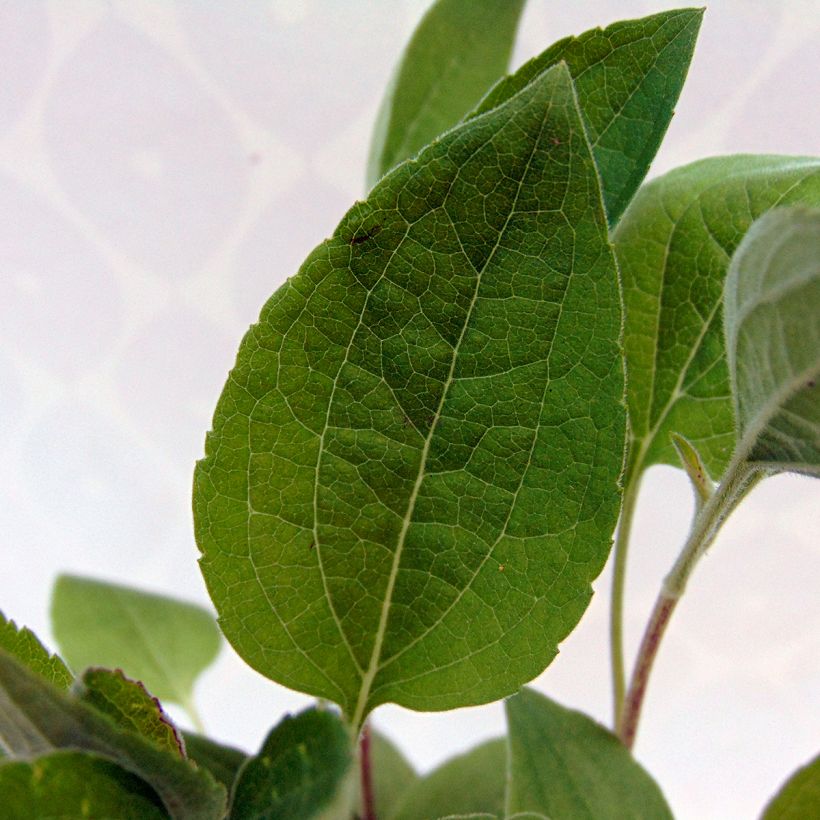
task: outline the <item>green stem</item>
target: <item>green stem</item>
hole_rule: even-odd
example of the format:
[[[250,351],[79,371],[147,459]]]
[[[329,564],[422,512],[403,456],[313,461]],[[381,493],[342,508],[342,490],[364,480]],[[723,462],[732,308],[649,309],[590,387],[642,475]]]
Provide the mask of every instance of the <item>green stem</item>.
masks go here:
[[[193,701],[194,700],[186,700],[185,704],[182,704],[190,719],[193,727],[196,733],[201,735],[205,735],[205,729],[203,721]]]

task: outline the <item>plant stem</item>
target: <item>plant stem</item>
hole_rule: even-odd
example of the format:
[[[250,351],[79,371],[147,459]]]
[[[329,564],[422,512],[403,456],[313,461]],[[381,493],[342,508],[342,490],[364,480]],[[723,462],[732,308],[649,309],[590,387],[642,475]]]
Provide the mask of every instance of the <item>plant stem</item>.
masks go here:
[[[183,707],[188,714],[196,734],[205,735],[205,729],[203,721],[193,701],[194,700],[187,700],[183,705]]]
[[[360,763],[361,785],[362,815],[362,820],[377,820],[373,782],[371,747],[371,735],[369,723],[365,723],[362,729],[360,740]]]

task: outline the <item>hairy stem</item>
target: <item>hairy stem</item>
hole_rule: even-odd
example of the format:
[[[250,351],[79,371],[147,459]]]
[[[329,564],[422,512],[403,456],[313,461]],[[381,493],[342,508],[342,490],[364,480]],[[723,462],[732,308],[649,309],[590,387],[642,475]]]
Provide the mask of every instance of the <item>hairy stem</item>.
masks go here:
[[[371,747],[371,735],[369,723],[365,723],[361,731],[360,744],[360,764],[361,786],[362,820],[377,820],[373,782]]]

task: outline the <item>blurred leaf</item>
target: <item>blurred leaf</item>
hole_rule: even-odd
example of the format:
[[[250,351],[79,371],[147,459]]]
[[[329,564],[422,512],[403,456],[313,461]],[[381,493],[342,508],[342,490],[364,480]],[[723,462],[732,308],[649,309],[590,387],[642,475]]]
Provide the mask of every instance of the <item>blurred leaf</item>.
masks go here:
[[[565,708],[530,689],[524,689],[506,702],[510,749],[510,781],[506,807],[509,814],[530,812],[541,813],[554,820],[672,820],[672,815],[658,786],[615,736],[585,715]]]
[[[524,0],[436,0],[418,25],[401,58],[387,89],[378,114],[368,158],[367,185],[370,189],[383,175],[401,162],[415,155],[420,149],[461,120],[478,102],[490,87],[507,69]]]
[[[195,733],[185,732],[184,739],[187,757],[201,767],[206,769],[230,791],[239,769],[248,758],[246,753],[236,748],[215,742],[211,739]]]
[[[376,731],[371,731],[371,754],[376,816],[387,820],[406,791],[419,780],[417,773],[401,752],[388,738]]]
[[[73,676],[61,658],[55,654],[50,654],[32,631],[25,627],[19,628],[13,620],[7,620],[0,611],[0,646],[24,664],[27,668],[43,677],[57,687],[65,689],[71,685]]]
[[[792,471],[820,475],[820,288],[820,211],[794,207],[772,210],[752,225],[732,258],[726,283],[724,307],[728,365],[738,429],[738,447],[746,462],[774,471]]]
[[[820,817],[820,756],[817,756],[805,766],[797,770],[787,782],[783,785],[778,793],[766,807],[762,816],[762,820],[805,820]]]

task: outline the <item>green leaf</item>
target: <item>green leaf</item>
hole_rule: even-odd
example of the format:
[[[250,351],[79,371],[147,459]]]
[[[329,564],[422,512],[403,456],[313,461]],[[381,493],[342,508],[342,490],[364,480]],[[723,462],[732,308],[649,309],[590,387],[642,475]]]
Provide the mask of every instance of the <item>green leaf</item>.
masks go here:
[[[226,799],[225,790],[205,771],[174,754],[159,748],[150,741],[119,727],[108,718],[70,694],[53,686],[21,665],[5,651],[0,650],[0,744],[14,756],[27,757],[46,754],[62,747],[100,753],[146,781],[158,794],[172,817],[187,820],[220,820],[224,815]]]
[[[272,820],[280,818],[313,818],[337,797],[353,761],[350,736],[338,716],[330,711],[311,708],[295,716],[287,716],[270,732],[257,756],[249,759],[239,773],[232,798],[230,820]]]
[[[503,815],[505,795],[507,756],[506,742],[502,737],[484,743],[464,754],[451,759],[429,774],[419,779],[404,795],[392,814],[387,815],[387,820],[425,820],[453,815],[487,814],[491,816]]]
[[[79,751],[60,751],[29,762],[17,761],[0,764],[0,792],[3,804],[2,815],[5,820],[54,820],[58,818],[117,818],[121,820],[161,820],[167,816],[158,797],[144,781],[103,757]]]
[[[273,297],[246,336],[218,406],[195,479],[194,512],[202,569],[225,634],[250,666],[284,685],[337,702],[356,727],[379,703],[394,702],[415,709],[439,710],[496,700],[542,672],[583,613],[608,552],[619,506],[625,420],[620,334],[620,297],[596,172],[565,66],[551,68],[504,105],[453,130],[385,178]]]
[[[371,757],[376,816],[385,819],[389,818],[402,797],[419,779],[415,770],[396,746],[383,735],[375,731],[371,731]]]
[[[817,756],[805,766],[797,770],[787,782],[783,785],[778,793],[766,807],[762,816],[762,820],[806,820],[810,818],[820,816],[820,756]]]
[[[507,69],[519,20],[525,0],[437,0],[429,9],[419,24],[405,50],[389,84],[376,121],[368,159],[367,184],[369,189],[389,170],[417,153],[421,148],[460,121],[479,101],[489,88]]]
[[[195,733],[184,732],[184,740],[187,757],[201,767],[206,769],[230,791],[239,769],[248,758],[246,753],[236,748],[215,742],[211,739]]]
[[[19,628],[13,620],[7,620],[2,612],[0,612],[0,648],[4,649],[16,658],[32,671],[40,675],[57,687],[66,689],[72,684],[73,676],[61,658],[55,654],[50,654],[32,631],[25,627]]]
[[[81,700],[112,719],[120,727],[149,739],[156,745],[181,757],[185,757],[185,746],[173,723],[163,710],[160,702],[149,694],[142,683],[128,679],[120,670],[113,671],[93,667],[83,674],[74,689],[75,693]]]
[[[539,812],[554,820],[636,820],[672,819],[672,815],[658,786],[615,736],[585,715],[565,708],[532,690],[525,689],[506,702],[510,749],[510,781],[507,802],[507,813]]]
[[[475,113],[480,114],[508,99],[548,67],[565,61],[574,79],[580,107],[601,179],[602,191],[610,224],[615,224],[645,176],[668,127],[687,74],[703,15],[703,9],[682,9],[664,12],[640,19],[617,22],[604,29],[597,28],[578,36],[563,39],[496,85],[478,107]]]
[[[733,257],[726,282],[724,301],[727,358],[738,430],[738,449],[747,463],[772,471],[792,471],[820,475],[820,286],[820,211],[794,207],[777,209],[761,217],[751,227]]]
[[[129,677],[142,681],[152,694],[164,701],[179,703],[192,713],[193,687],[197,676],[215,660],[220,647],[219,631],[211,614],[201,607],[127,587],[63,574],[57,579],[52,598],[52,628],[63,655],[74,669],[98,666],[122,669]]]
[[[677,169],[643,187],[623,217],[613,237],[622,275],[626,311],[624,341],[627,364],[631,437],[627,481],[634,485],[644,469],[655,463],[679,464],[670,434],[684,435],[696,448],[711,476],[722,476],[736,441],[726,362],[722,320],[723,287],[730,258],[753,221],[772,208],[791,203],[820,204],[820,161],[815,159],[767,156],[735,156],[708,159]]]

